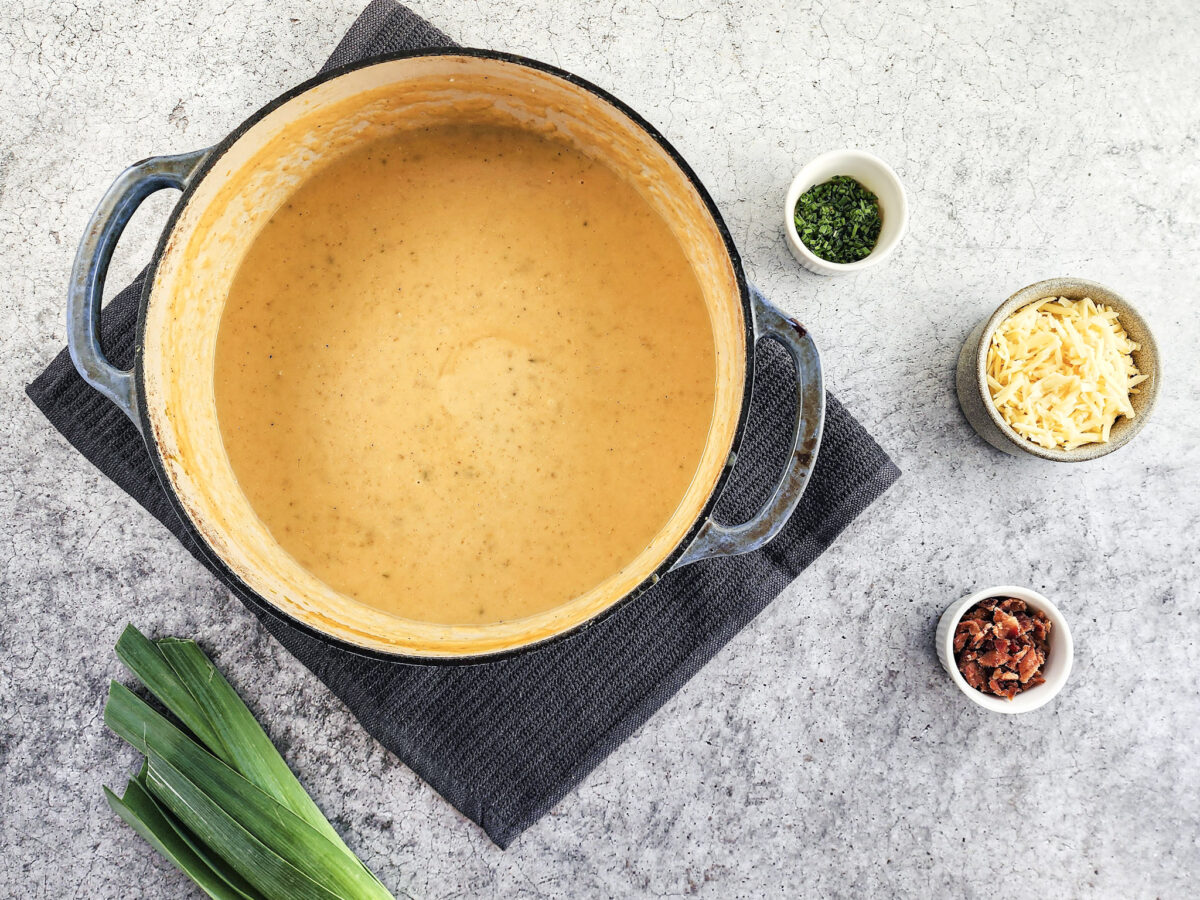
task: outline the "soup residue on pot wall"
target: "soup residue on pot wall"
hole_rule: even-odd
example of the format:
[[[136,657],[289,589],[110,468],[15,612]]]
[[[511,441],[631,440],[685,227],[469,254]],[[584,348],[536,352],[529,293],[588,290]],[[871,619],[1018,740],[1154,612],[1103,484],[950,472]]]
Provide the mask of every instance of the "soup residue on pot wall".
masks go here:
[[[549,610],[594,587],[633,559],[667,523],[697,470],[713,415],[716,365],[713,336],[700,285],[668,224],[613,170],[566,144],[515,127],[441,126],[377,140],[319,170],[275,213],[248,250],[229,293],[218,338],[214,384],[222,435],[234,471],[253,508],[282,547],[329,586],[373,607],[407,618],[440,623],[490,623]]]

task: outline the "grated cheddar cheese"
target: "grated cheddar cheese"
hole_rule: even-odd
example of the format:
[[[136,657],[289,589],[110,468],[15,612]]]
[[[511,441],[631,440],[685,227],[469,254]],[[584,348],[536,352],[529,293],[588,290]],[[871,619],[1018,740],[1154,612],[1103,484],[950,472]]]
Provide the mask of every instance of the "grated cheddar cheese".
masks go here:
[[[1069,450],[1091,442],[1106,442],[1115,421],[1123,415],[1131,419],[1135,416],[1129,397],[1148,376],[1139,373],[1130,354],[1140,346],[1128,338],[1114,310],[1089,298],[1078,300],[1048,297],[1022,308],[1003,321],[992,336],[987,359],[987,378],[993,402],[1003,418],[1019,434],[1045,448]]]

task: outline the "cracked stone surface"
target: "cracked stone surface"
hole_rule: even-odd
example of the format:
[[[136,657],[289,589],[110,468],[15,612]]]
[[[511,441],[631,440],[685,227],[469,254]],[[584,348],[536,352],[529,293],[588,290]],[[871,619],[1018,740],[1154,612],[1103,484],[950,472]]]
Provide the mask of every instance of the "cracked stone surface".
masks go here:
[[[188,897],[188,884],[106,809],[99,785],[123,783],[136,758],[99,720],[107,679],[123,676],[111,648],[127,620],[154,633],[197,636],[243,691],[304,781],[353,846],[393,889],[428,897],[790,896],[946,896],[1185,897],[1200,874],[1200,601],[1200,379],[1196,273],[1200,266],[1200,10],[1191,0],[954,2],[606,2],[421,0],[416,9],[459,40],[545,59],[609,88],[660,127],[698,171],[725,213],[753,281],[812,328],[822,347],[830,383],[906,471],[900,483],[634,737],[505,853],[357,728],[347,711],[260,629],[156,523],[73,453],[21,393],[63,343],[64,283],[82,227],[105,185],[128,161],[213,143],[251,110],[316,69],[366,0],[6,1],[0,11],[0,324],[3,330],[0,640],[0,895],[27,898]],[[959,413],[951,382],[955,357],[966,332],[1017,287],[1054,275],[1085,276],[1119,289],[1143,309],[1161,342],[1166,380],[1156,417],[1132,446],[1095,464],[1063,467],[1002,457],[975,437]],[[1077,665],[1065,692],[1048,708],[1021,718],[984,713],[959,694],[934,660],[933,626],[943,607],[970,590],[1000,582],[1028,585],[1054,596],[1075,629]],[[819,279],[796,266],[781,239],[782,198],[795,169],[819,151],[855,144],[894,164],[911,193],[911,233],[882,270],[846,279]],[[114,285],[142,264],[172,201],[161,195],[143,209],[118,252]]]

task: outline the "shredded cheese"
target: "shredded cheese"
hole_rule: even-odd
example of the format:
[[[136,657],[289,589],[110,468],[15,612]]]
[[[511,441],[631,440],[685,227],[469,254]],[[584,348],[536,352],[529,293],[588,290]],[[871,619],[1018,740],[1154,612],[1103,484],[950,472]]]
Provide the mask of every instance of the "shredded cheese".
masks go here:
[[[987,378],[993,401],[1004,420],[1019,434],[1045,448],[1069,450],[1088,443],[1108,441],[1112,425],[1122,415],[1131,419],[1136,416],[1129,397],[1148,376],[1139,373],[1130,355],[1140,346],[1128,338],[1114,310],[1089,298],[1078,300],[1048,297],[1022,308],[1002,322],[991,338],[987,361]]]

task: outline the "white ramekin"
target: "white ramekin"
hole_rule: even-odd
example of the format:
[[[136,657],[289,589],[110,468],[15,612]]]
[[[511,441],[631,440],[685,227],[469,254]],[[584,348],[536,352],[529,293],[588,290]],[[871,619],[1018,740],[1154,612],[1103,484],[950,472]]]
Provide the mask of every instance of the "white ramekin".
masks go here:
[[[886,162],[872,154],[859,150],[836,150],[822,154],[803,167],[793,181],[787,194],[784,215],[784,230],[789,247],[800,264],[814,273],[830,276],[859,272],[881,264],[891,253],[907,231],[908,209],[906,193],[896,173]],[[798,199],[808,188],[826,181],[837,175],[848,175],[873,192],[878,200],[883,221],[877,244],[868,256],[856,262],[841,264],[827,261],[813,254],[802,242],[795,227],[794,212]]]
[[[966,696],[982,707],[997,712],[1011,714],[1027,712],[1040,708],[1056,696],[1068,680],[1073,661],[1073,642],[1067,622],[1055,605],[1041,593],[1015,586],[997,586],[978,591],[952,604],[941,616],[936,631],[936,642],[938,657],[951,678]],[[957,624],[965,613],[978,602],[991,597],[1014,597],[1025,601],[1030,608],[1043,611],[1051,622],[1047,656],[1043,672],[1045,683],[1019,693],[1011,701],[978,691],[967,683],[958,668],[953,648],[954,634]]]

